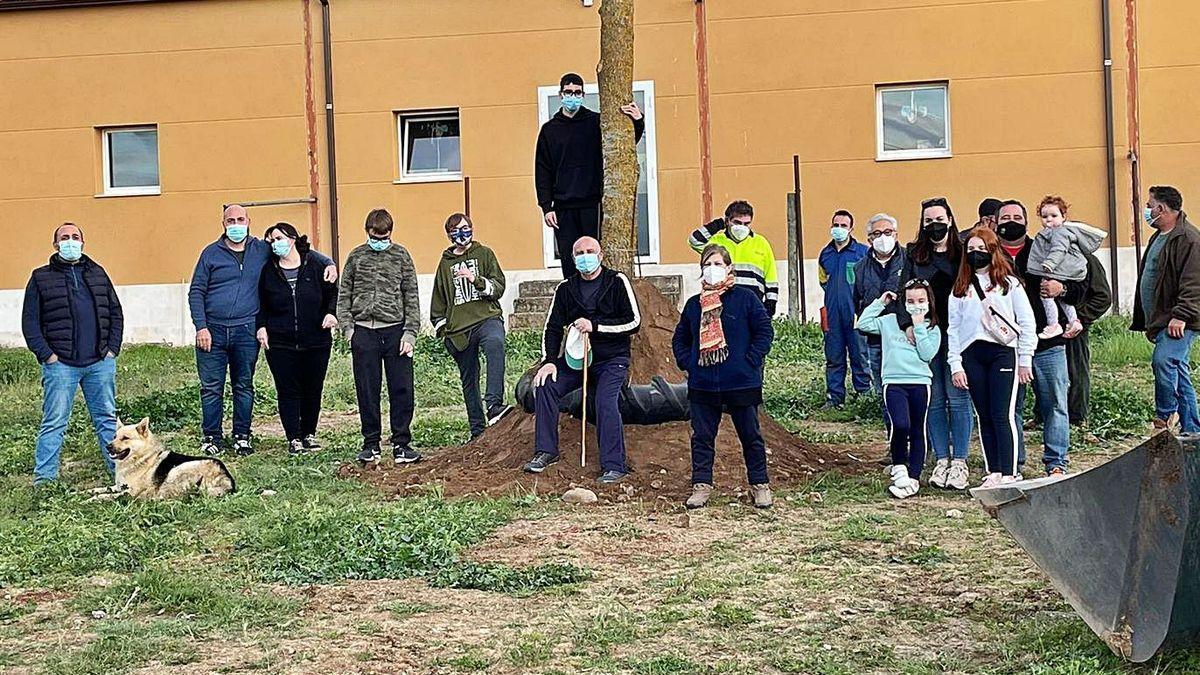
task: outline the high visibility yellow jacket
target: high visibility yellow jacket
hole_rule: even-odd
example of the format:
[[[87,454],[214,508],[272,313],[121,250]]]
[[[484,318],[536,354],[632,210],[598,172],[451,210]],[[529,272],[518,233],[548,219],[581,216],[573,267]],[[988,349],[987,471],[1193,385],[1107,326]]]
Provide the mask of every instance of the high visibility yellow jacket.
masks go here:
[[[779,287],[773,250],[765,237],[753,232],[740,242],[735,241],[726,234],[724,219],[717,219],[696,229],[689,238],[688,242],[692,249],[699,253],[709,244],[718,244],[728,251],[734,264],[737,283],[753,290],[763,303],[769,314],[774,315],[778,299]]]

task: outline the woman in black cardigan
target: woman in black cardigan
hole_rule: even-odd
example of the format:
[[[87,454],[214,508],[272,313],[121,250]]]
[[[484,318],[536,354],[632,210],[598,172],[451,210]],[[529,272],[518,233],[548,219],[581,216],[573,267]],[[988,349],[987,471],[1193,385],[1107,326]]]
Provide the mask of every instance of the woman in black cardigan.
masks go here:
[[[324,281],[324,265],[313,256],[306,236],[301,236],[290,223],[280,222],[268,229],[263,236],[274,254],[270,263],[263,268],[259,283],[260,310],[257,316],[257,339],[262,346],[276,386],[279,413],[288,441],[288,452],[293,455],[320,447],[315,436],[320,411],[322,392],[332,344],[331,329],[336,326],[337,284]]]

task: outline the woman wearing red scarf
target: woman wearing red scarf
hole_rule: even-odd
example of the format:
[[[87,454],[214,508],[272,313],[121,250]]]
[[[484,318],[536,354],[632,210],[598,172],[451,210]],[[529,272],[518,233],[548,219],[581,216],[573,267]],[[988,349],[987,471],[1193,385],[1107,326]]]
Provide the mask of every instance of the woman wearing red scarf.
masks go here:
[[[673,338],[673,351],[678,367],[688,373],[689,396],[692,436],[691,440],[693,493],[686,503],[688,508],[699,508],[706,505],[713,491],[712,472],[715,452],[714,445],[723,410],[728,410],[741,443],[754,504],[757,508],[769,508],[773,501],[768,479],[766,452],[758,421],[758,408],[762,401],[762,376],[764,360],[770,349],[774,334],[770,317],[754,292],[735,284],[735,272],[729,253],[719,245],[708,245],[701,254],[702,292],[687,300]]]

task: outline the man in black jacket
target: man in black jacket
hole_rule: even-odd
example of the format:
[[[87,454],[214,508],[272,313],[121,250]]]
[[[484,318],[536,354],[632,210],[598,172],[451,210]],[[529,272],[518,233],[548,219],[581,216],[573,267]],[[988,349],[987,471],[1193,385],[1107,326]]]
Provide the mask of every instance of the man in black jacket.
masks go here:
[[[45,266],[35,269],[26,288],[22,314],[22,328],[26,344],[41,364],[44,392],[43,415],[35,450],[34,483],[39,484],[58,479],[62,441],[70,418],[76,391],[82,387],[102,456],[110,473],[115,469],[106,449],[115,435],[117,424],[115,394],[116,358],[120,351],[123,331],[122,309],[114,288],[104,269],[82,253],[84,241],[82,230],[69,221],[56,228],[52,239],[56,252]]]
[[[600,206],[603,189],[603,161],[599,114],[583,106],[584,86],[582,78],[574,73],[567,73],[560,80],[561,109],[541,127],[537,141],[535,159],[535,183],[538,203],[544,215],[545,225],[555,229],[556,247],[560,257],[564,279],[570,278],[576,271],[572,259],[572,246],[581,236],[599,238]],[[622,112],[633,120],[636,144],[641,139],[645,126],[642,113],[634,102],[622,107]]]
[[[624,274],[602,267],[603,256],[599,242],[591,237],[581,237],[573,246],[573,260],[579,272],[557,285],[543,335],[543,365],[534,376],[536,425],[534,458],[524,466],[527,472],[540,473],[559,459],[559,405],[561,398],[582,386],[582,372],[570,368],[564,357],[564,337],[569,327],[590,339],[591,364],[584,362],[594,386],[594,405],[602,474],[598,480],[604,484],[619,482],[627,473],[621,413],[618,404],[620,392],[628,377],[631,351],[631,336],[640,328],[640,311],[630,281]]]

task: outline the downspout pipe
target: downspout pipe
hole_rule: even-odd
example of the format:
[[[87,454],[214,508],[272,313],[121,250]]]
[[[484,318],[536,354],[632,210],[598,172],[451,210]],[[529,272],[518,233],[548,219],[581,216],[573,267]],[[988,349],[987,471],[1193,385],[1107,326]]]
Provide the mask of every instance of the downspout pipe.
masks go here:
[[[341,264],[338,211],[335,124],[331,30],[331,18],[329,0],[321,0],[322,9],[323,61],[325,101],[326,150],[329,196],[329,211],[331,234],[331,254],[335,263]]]
[[[1118,264],[1117,209],[1117,190],[1116,186],[1113,93],[1110,0],[1101,0],[1103,61],[1107,179],[1111,291],[1114,298],[1120,299]]]

